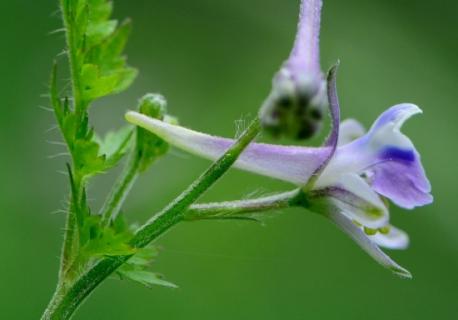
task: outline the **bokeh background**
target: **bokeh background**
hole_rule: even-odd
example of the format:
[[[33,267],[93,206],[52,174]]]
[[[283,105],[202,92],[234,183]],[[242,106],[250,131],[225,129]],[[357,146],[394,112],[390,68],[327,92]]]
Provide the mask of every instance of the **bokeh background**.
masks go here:
[[[410,212],[392,208],[394,223],[410,232],[412,244],[408,251],[392,252],[392,256],[415,274],[412,281],[401,280],[376,264],[350,240],[324,219],[302,210],[290,210],[262,225],[237,222],[205,222],[181,224],[157,242],[163,248],[155,268],[181,287],[176,290],[161,288],[148,289],[128,281],[107,280],[81,308],[74,319],[456,319],[458,315],[458,259],[457,166],[458,111],[457,106],[458,2],[454,0],[326,0],[322,36],[322,64],[325,69],[340,58],[339,90],[344,117],[357,117],[367,126],[386,108],[398,102],[415,102],[423,108],[425,114],[408,122],[404,130],[415,142],[434,188],[435,204]],[[271,77],[291,49],[297,20],[298,0],[155,0],[117,0],[115,14],[119,18],[130,16],[134,21],[134,32],[127,50],[130,63],[142,71],[134,86],[124,94],[104,100],[93,109],[93,121],[100,133],[123,124],[123,111],[135,106],[137,98],[146,92],[161,92],[168,98],[170,110],[186,126],[216,134],[233,136],[241,120],[252,117],[269,90]],[[0,162],[1,166],[0,203],[0,319],[38,319],[55,287],[64,216],[53,212],[63,207],[68,185],[61,173],[65,158],[48,158],[64,150],[47,142],[57,140],[52,114],[38,107],[49,105],[45,95],[52,60],[63,49],[63,34],[49,34],[60,26],[56,0],[0,1],[1,63]],[[133,221],[141,222],[172,199],[208,165],[206,161],[174,151],[140,179],[126,205],[126,210]],[[286,184],[232,170],[203,200],[226,200],[291,188]],[[114,177],[107,175],[91,184],[92,205],[98,208]]]

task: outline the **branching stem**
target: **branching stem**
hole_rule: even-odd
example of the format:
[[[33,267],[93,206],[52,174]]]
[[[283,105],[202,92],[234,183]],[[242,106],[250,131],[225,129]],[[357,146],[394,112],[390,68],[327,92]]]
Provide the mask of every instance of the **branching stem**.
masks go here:
[[[256,118],[238,139],[225,153],[220,159],[215,162],[193,183],[189,187],[164,209],[155,215],[136,232],[130,243],[131,246],[138,248],[144,247],[163,234],[173,226],[184,219],[186,210],[230,168],[249,144],[258,134],[260,130],[259,118]],[[70,319],[76,309],[93,290],[119,267],[128,260],[131,256],[121,256],[113,258],[104,258],[97,263],[86,272],[81,275],[69,288],[61,288],[57,290],[42,318],[43,319],[60,319],[58,320]]]

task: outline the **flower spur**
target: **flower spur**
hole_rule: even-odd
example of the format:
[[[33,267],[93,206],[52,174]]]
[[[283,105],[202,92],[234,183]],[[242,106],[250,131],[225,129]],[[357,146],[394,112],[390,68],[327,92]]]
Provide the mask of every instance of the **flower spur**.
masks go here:
[[[234,164],[236,168],[289,182],[299,187],[304,197],[303,206],[330,219],[345,232],[379,263],[402,277],[411,277],[410,273],[391,259],[380,248],[405,249],[410,241],[406,233],[390,225],[388,209],[384,199],[388,199],[400,207],[410,209],[432,203],[431,188],[421,163],[419,154],[408,137],[401,133],[400,128],[408,118],[422,111],[414,104],[402,104],[391,107],[378,118],[367,133],[356,120],[347,120],[340,123],[340,110],[336,90],[335,68],[331,69],[327,81],[320,70],[318,58],[318,39],[320,15],[322,0],[303,0],[298,33],[292,53],[274,79],[272,91],[260,111],[260,117],[267,131],[285,133],[288,137],[299,138],[308,137],[317,131],[317,124],[322,117],[312,117],[325,106],[329,106],[332,122],[332,131],[322,147],[287,146],[261,143],[251,143]],[[174,146],[207,159],[216,160],[233,144],[234,140],[205,134],[150,118],[137,112],[129,112],[125,115],[128,121],[150,131]]]

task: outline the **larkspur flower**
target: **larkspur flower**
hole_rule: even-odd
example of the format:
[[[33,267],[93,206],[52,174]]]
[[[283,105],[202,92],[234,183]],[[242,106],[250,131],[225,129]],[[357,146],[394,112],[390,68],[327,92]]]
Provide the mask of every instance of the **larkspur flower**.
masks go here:
[[[251,143],[234,164],[236,168],[289,182],[303,188],[307,208],[328,218],[345,232],[379,263],[402,277],[411,277],[410,273],[391,259],[379,248],[402,249],[408,247],[409,239],[406,233],[390,225],[388,208],[384,200],[386,198],[402,208],[410,209],[432,203],[431,187],[420,161],[420,156],[410,139],[399,131],[405,121],[413,115],[421,113],[420,109],[412,104],[401,104],[391,107],[378,118],[367,133],[356,120],[347,120],[340,123],[340,111],[336,89],[336,68],[332,68],[326,81],[319,68],[318,49],[319,18],[322,1],[314,0],[303,0],[301,8],[301,15],[296,42],[290,57],[274,80],[273,90],[267,101],[279,101],[271,99],[284,95],[295,98],[302,97],[302,89],[319,88],[313,95],[324,96],[332,118],[332,130],[325,143],[320,147],[287,146],[259,143]],[[137,112],[127,112],[127,120],[152,132],[172,145],[199,156],[213,160],[218,159],[233,144],[234,140],[205,134],[150,118]],[[268,109],[265,104],[261,109],[260,117],[264,117]],[[287,86],[277,85],[288,82]]]

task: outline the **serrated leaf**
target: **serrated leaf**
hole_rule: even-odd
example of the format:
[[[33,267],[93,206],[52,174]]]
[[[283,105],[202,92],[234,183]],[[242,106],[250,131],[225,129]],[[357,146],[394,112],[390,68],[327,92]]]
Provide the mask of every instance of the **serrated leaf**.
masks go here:
[[[124,68],[116,70],[106,74],[102,74],[98,66],[93,64],[85,64],[82,69],[81,73],[82,83],[84,84],[83,91],[83,96],[86,101],[92,101],[98,98],[118,93],[126,89],[134,80],[137,74],[137,70],[132,68]]]
[[[150,246],[138,250],[138,252],[129,260],[128,264],[134,265],[138,267],[142,267],[146,268],[150,266],[158,255],[159,253],[156,247],[151,245]]]
[[[118,271],[121,277],[124,277],[148,287],[151,287],[155,285],[163,286],[171,288],[178,288],[178,286],[174,284],[163,279],[163,277],[158,274],[148,271],[131,269],[133,270],[127,270],[124,268]]]
[[[96,23],[90,23],[87,28],[86,35],[87,47],[90,48],[93,46],[98,44],[102,41],[110,36],[116,29],[118,22],[115,20],[110,20],[108,21],[103,21]]]
[[[92,215],[84,220],[84,224],[81,233],[81,240],[85,257],[108,256],[118,256],[131,255],[136,253],[137,249],[131,247],[128,243],[132,235],[130,232],[118,231],[110,227],[100,227],[100,216],[96,216]]]
[[[95,140],[99,145],[99,156],[105,156],[108,162],[118,162],[127,151],[131,143],[129,143],[133,133],[132,128],[128,126],[126,126],[117,131],[111,131],[107,133],[103,139],[97,136],[96,135]]]
[[[118,27],[114,33],[97,46],[93,47],[87,54],[86,59],[87,63],[98,65],[103,72],[104,72],[125,67],[126,59],[121,55],[124,49],[129,35],[131,31],[131,24],[130,20],[126,20]]]
[[[99,146],[96,142],[92,141],[82,140],[77,140],[73,146],[74,159],[75,167],[85,176],[90,176],[102,172],[106,169],[105,160],[106,160],[104,156],[99,156]]]

